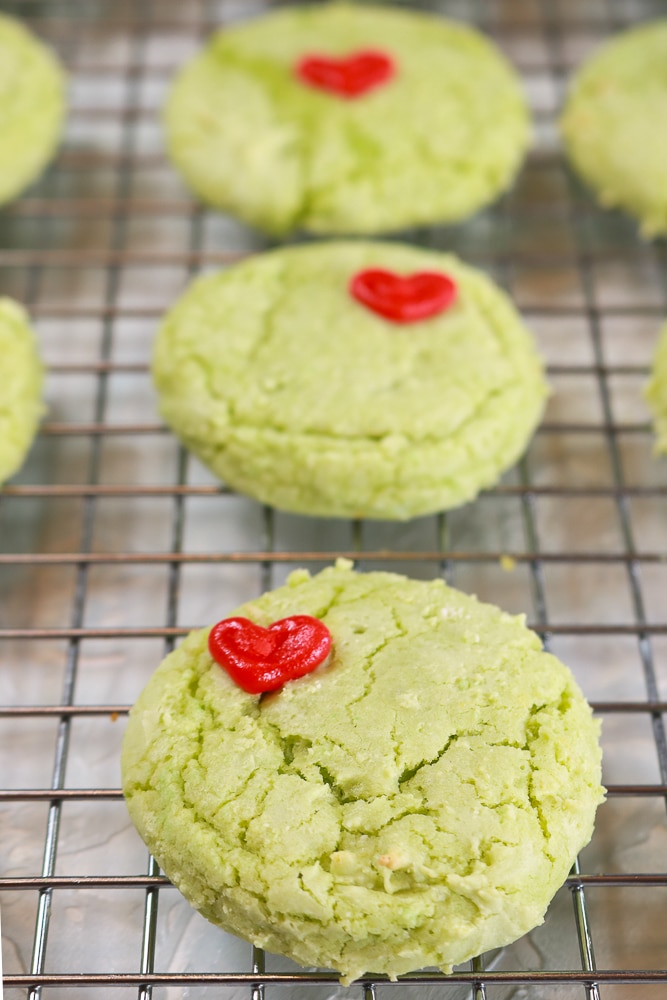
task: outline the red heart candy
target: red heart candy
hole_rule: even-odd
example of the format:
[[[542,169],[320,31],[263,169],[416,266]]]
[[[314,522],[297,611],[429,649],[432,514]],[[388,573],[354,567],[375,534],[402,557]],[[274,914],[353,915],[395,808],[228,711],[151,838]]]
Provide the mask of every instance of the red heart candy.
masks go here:
[[[357,273],[350,282],[349,290],[352,296],[369,309],[390,320],[400,323],[410,323],[432,317],[446,310],[456,299],[457,287],[453,280],[444,274],[436,272],[417,272],[408,276],[401,276],[389,271],[378,269],[369,269]]]
[[[327,658],[331,648],[331,633],[321,621],[308,615],[295,615],[275,622],[266,629],[243,617],[234,617],[222,620],[211,629],[208,645],[211,655],[227,672],[236,683],[248,693],[255,694],[276,690],[289,681],[311,672]]]
[[[320,54],[309,54],[300,59],[295,68],[297,76],[306,84],[346,99],[357,98],[386,83],[395,75],[396,66],[393,60],[385,53],[375,50],[363,50],[341,57]]]

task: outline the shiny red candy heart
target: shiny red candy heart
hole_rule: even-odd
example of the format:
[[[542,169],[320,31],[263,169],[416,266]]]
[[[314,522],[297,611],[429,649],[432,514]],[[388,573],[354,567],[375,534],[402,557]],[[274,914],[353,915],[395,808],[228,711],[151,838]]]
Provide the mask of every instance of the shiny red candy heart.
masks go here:
[[[289,681],[311,672],[328,657],[331,647],[331,633],[321,621],[308,615],[295,615],[280,620],[264,628],[243,617],[234,617],[222,620],[213,627],[209,635],[209,650],[212,656],[241,688],[252,695],[276,690]]]
[[[452,305],[457,295],[457,287],[453,280],[446,275],[438,272],[419,272],[406,276],[401,276],[389,271],[378,269],[369,269],[357,273],[350,282],[350,293],[359,302],[374,312],[396,323],[412,323],[438,315]]]
[[[328,92],[344,99],[352,99],[363,96],[370,91],[386,83],[396,74],[396,64],[386,53],[376,50],[362,50],[346,56],[338,57],[321,54],[310,54],[303,57],[295,67],[297,76],[308,85]]]

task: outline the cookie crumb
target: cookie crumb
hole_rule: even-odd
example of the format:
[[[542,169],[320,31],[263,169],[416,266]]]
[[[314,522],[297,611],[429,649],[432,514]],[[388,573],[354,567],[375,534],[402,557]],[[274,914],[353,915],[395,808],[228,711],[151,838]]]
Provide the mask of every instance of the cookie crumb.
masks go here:
[[[405,854],[395,851],[378,856],[376,860],[377,865],[381,866],[393,871],[408,867],[410,863],[410,859]]]

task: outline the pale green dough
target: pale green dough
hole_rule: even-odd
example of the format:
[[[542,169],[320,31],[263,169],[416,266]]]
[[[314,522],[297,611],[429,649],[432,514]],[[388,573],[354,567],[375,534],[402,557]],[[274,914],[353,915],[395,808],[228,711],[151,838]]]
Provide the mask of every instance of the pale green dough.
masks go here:
[[[339,243],[294,247],[252,257],[226,271],[198,278],[163,320],[154,349],[153,372],[163,417],[182,439],[229,486],[279,508],[311,515],[403,519],[462,504],[490,485],[520,456],[541,415],[547,389],[531,336],[510,301],[487,277],[451,256],[393,243]],[[356,302],[347,291],[351,277],[359,270],[378,267],[405,274],[420,270],[444,271],[458,282],[458,300],[442,315],[403,327],[381,318]]]
[[[409,226],[462,220],[496,198],[513,181],[529,142],[529,118],[519,82],[512,68],[489,40],[466,25],[412,11],[334,3],[309,7],[289,8],[218,32],[178,76],[167,100],[164,117],[170,158],[200,198],[265,230],[281,233],[297,227],[319,233],[377,233]],[[398,75],[388,84],[354,100],[343,100],[304,85],[295,77],[293,65],[305,54],[347,55],[368,48],[386,51],[399,65]]]
[[[667,20],[661,20],[626,31],[613,38],[586,62],[574,79],[561,121],[562,132],[570,159],[581,176],[595,189],[602,204],[625,209],[639,220],[643,234],[649,238],[667,232]]]
[[[171,880],[205,917],[233,933],[305,965],[333,968],[348,982],[369,971],[394,976],[426,966],[450,968],[482,952],[508,943],[537,926],[579,851],[591,837],[596,809],[601,800],[599,726],[568,669],[546,652],[524,622],[445,585],[441,580],[422,582],[387,573],[357,574],[342,562],[312,578],[304,570],[293,573],[286,585],[235,611],[264,626],[292,614],[320,617],[332,633],[332,657],[327,665],[265,697],[246,694],[207,653],[208,630],[194,632],[159,667],[131,711],[122,751],[123,788],[133,823]]]
[[[660,453],[667,453],[667,323],[662,329],[653,362],[651,377],[645,388],[645,397],[653,413],[656,433],[656,451]]]
[[[15,19],[0,14],[0,205],[12,199],[37,178],[53,155],[59,142],[65,110],[65,85],[63,71],[52,52]]]
[[[29,325],[28,317],[22,306],[8,298],[0,298],[0,484],[20,468],[33,439],[43,410],[42,397],[43,371],[34,335]]]

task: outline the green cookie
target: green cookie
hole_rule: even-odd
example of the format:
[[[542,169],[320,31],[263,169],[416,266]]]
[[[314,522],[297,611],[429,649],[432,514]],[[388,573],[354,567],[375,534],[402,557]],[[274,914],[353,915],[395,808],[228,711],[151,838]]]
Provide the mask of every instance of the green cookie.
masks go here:
[[[51,51],[39,41],[15,19],[0,14],[0,204],[11,200],[36,179],[53,155],[58,144],[65,112],[65,83],[62,69]]]
[[[661,453],[667,453],[667,323],[662,329],[653,363],[651,377],[645,389],[645,397],[653,413],[657,438],[656,443],[656,450]]]
[[[623,32],[605,45],[585,64],[575,77],[561,121],[561,127],[568,153],[575,168],[596,191],[603,206],[624,208],[639,220],[643,235],[650,237],[667,233],[667,20],[662,20]]]
[[[294,614],[318,617],[332,633],[332,654],[327,664],[269,695],[247,695],[208,654],[208,629],[192,633],[158,668],[131,712],[122,750],[123,788],[133,822],[162,867],[193,906],[223,929],[305,965],[336,969],[346,984],[366,972],[396,976],[428,965],[447,970],[481,952],[507,944],[539,924],[577,854],[591,837],[596,808],[601,800],[599,727],[568,669],[546,652],[522,620],[446,586],[441,580],[422,582],[387,573],[356,574],[343,562],[311,578],[305,570],[293,573],[286,585],[242,607],[237,613],[264,627]]]
[[[9,298],[0,298],[0,483],[5,481],[20,467],[33,440],[43,409],[41,398],[43,373],[35,339],[23,307]]]
[[[200,198],[264,230],[278,234],[297,227],[319,233],[376,233],[418,225],[462,220],[496,198],[510,184],[521,163],[529,141],[528,114],[516,74],[489,40],[467,26],[418,12],[339,3],[285,9],[215,34],[204,50],[183,68],[169,96],[164,115],[170,158]],[[395,63],[395,77],[351,100],[303,83],[294,70],[302,57],[312,54],[345,57],[370,49],[386,55]]]
[[[200,277],[163,320],[154,349],[153,372],[163,418],[204,463],[233,488],[282,509],[310,515],[405,519],[461,504],[489,486],[519,457],[539,420],[547,389],[531,336],[508,299],[487,277],[450,256],[394,243],[331,243],[284,249],[252,257],[226,271]],[[352,276],[367,268],[382,268],[403,275],[421,271],[446,272],[459,288],[454,304],[438,316],[402,326],[381,317],[356,301],[347,290]]]

